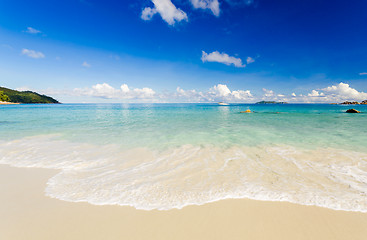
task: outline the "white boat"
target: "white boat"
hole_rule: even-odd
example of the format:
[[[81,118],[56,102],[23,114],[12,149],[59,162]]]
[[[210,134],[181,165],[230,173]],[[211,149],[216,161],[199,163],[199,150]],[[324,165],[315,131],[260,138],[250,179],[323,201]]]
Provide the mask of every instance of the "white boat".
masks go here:
[[[226,106],[230,104],[223,102],[222,102],[218,102],[218,105],[221,105]]]

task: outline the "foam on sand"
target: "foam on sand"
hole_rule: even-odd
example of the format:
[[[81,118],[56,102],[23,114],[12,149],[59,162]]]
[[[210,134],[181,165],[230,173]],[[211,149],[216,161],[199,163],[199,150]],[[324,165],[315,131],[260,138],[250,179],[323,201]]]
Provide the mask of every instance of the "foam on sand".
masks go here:
[[[306,205],[314,205],[339,210],[367,212],[367,153],[362,153],[328,148],[314,149],[301,149],[284,145],[248,147],[235,146],[228,148],[186,145],[161,151],[144,148],[137,148],[126,150],[117,145],[105,145],[100,146],[72,142],[61,140],[55,135],[43,135],[6,142],[0,142],[0,163],[20,167],[34,167],[60,169],[60,173],[48,180],[46,194],[51,197],[73,202],[87,202],[98,205],[128,205],[140,209],[150,210],[154,209],[165,210],[192,205],[199,205],[223,199],[236,198],[246,198],[270,201],[286,201]]]

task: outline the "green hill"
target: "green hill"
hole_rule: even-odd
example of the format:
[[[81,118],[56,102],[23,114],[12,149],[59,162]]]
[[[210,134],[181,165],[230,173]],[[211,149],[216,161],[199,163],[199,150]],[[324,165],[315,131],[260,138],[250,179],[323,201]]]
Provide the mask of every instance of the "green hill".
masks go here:
[[[50,97],[45,95],[41,95],[35,92],[29,91],[18,91],[2,87],[0,87],[0,101],[16,103],[59,103],[58,101]]]

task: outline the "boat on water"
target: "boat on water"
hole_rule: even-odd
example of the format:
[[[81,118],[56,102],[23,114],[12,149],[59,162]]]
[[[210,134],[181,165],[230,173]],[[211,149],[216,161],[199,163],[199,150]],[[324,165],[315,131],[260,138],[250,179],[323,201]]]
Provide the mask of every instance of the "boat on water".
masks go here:
[[[226,106],[230,104],[223,102],[222,102],[218,102],[218,105],[221,105]]]

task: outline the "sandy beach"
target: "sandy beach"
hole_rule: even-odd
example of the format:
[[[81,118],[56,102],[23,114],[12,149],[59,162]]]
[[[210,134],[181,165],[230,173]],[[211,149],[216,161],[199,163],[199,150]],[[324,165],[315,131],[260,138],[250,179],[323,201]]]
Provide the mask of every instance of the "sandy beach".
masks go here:
[[[44,195],[44,190],[48,179],[58,171],[40,169],[22,168],[16,168],[0,165],[0,216],[0,239],[8,240],[27,239],[155,239],[298,239],[334,239],[363,240],[367,235],[367,213],[337,211],[318,207],[297,205],[283,202],[268,202],[249,200],[225,200],[198,206],[189,206],[180,210],[160,211],[149,211],[137,210],[131,207],[111,206],[96,206],[85,203],[71,203],[49,198]]]
[[[0,101],[0,105],[8,105],[21,104],[19,103],[6,102]]]

